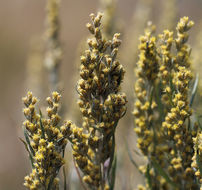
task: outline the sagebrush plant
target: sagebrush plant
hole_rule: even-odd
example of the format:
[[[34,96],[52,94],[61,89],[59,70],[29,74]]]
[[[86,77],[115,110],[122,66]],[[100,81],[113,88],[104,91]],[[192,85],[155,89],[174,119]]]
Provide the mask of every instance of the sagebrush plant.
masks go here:
[[[132,112],[135,116],[135,131],[138,136],[137,143],[138,147],[144,155],[148,157],[148,162],[147,166],[143,166],[139,169],[146,175],[147,170],[151,173],[151,179],[153,182],[152,184],[153,188],[159,189],[160,185],[157,179],[162,177],[154,172],[152,166],[152,160],[158,155],[159,162],[163,159],[162,154],[164,146],[161,146],[160,142],[162,138],[160,124],[158,124],[158,117],[155,117],[155,112],[158,112],[157,99],[155,96],[156,89],[155,88],[158,82],[159,58],[157,54],[156,39],[155,37],[151,36],[151,31],[146,30],[145,36],[140,37],[140,41],[139,50],[140,48],[139,60],[137,63],[136,75],[137,79],[135,86],[135,91],[137,99],[135,103],[135,110]]]
[[[81,57],[80,76],[81,78],[78,82],[78,87],[79,99],[78,104],[83,117],[82,126],[78,127],[70,122],[70,135],[68,138],[72,144],[73,156],[76,163],[76,167],[79,167],[83,174],[83,181],[88,185],[90,189],[113,189],[115,177],[115,165],[116,161],[115,148],[115,132],[119,119],[125,114],[126,110],[125,104],[127,103],[125,94],[119,93],[120,89],[120,85],[123,79],[125,71],[122,66],[116,58],[117,52],[121,42],[118,38],[120,34],[114,34],[112,41],[103,39],[101,29],[101,22],[102,14],[98,13],[97,15],[91,14],[92,24],[88,23],[87,27],[94,38],[88,40],[89,49],[85,51],[85,55]]]
[[[23,141],[29,154],[30,159],[32,167],[32,171],[30,175],[25,177],[25,181],[24,185],[31,190],[52,190],[59,189],[59,180],[57,177],[59,171],[62,165],[65,163],[64,158],[65,147],[67,143],[68,129],[67,131],[68,126],[66,122],[61,127],[59,124],[60,120],[60,116],[58,115],[59,103],[61,96],[56,92],[52,92],[52,97],[48,97],[47,100],[49,107],[47,107],[47,112],[48,118],[44,118],[41,112],[37,113],[35,104],[38,102],[37,98],[32,96],[32,92],[28,92],[26,97],[23,98],[23,100],[25,107],[23,111],[26,118],[25,122],[23,123],[24,127],[24,133],[26,142]]]
[[[137,77],[137,81],[135,85],[135,91],[137,99],[134,112],[135,118],[135,131],[138,136],[138,146],[147,159],[147,165],[140,168],[147,179],[146,188],[155,189],[199,189],[200,186],[194,174],[196,169],[191,166],[194,154],[193,143],[193,138],[195,138],[198,125],[193,122],[191,117],[192,113],[191,107],[193,102],[194,94],[189,95],[190,83],[193,77],[191,68],[190,49],[187,44],[188,36],[187,31],[193,26],[193,22],[189,21],[188,17],[183,17],[178,24],[176,28],[177,32],[177,37],[173,40],[173,32],[166,30],[159,36],[160,40],[158,44],[155,37],[151,36],[151,32],[147,32],[141,37],[139,46],[140,52],[136,70]],[[140,189],[144,189],[142,186]]]

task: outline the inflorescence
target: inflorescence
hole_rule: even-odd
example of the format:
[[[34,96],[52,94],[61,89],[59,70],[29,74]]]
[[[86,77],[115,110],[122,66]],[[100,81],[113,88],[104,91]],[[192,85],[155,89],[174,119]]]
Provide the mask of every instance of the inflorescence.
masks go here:
[[[59,102],[61,97],[57,92],[52,92],[52,97],[48,97],[47,100],[49,106],[47,110],[48,119],[44,118],[41,113],[37,114],[36,110],[35,105],[38,101],[36,97],[33,97],[31,92],[28,92],[26,97],[22,98],[26,108],[25,107],[23,111],[26,118],[25,122],[23,123],[24,127],[24,131],[26,142],[26,148],[29,154],[30,159],[32,164],[32,171],[30,175],[25,177],[25,181],[24,185],[31,190],[41,190],[39,189],[48,190],[55,190],[59,189],[59,180],[57,177],[59,171],[61,167],[65,162],[63,156],[64,158],[64,152],[67,142],[66,138],[68,134],[66,122],[63,126],[58,125],[61,119],[58,113]]]
[[[103,39],[101,29],[101,22],[102,14],[98,12],[97,16],[91,13],[92,24],[88,23],[87,26],[90,32],[94,37],[88,40],[89,49],[85,51],[85,55],[81,57],[80,76],[81,78],[78,82],[78,87],[79,99],[78,104],[83,117],[82,127],[78,127],[70,122],[69,123],[69,134],[71,134],[68,138],[72,144],[73,156],[76,163],[76,167],[79,167],[83,174],[83,181],[92,189],[109,189],[109,186],[113,185],[115,176],[112,175],[112,166],[115,161],[115,130],[119,120],[126,113],[126,98],[125,94],[120,94],[120,85],[123,79],[125,71],[122,66],[116,58],[119,47],[121,43],[119,39],[119,34],[114,34],[112,41]]]
[[[194,153],[193,148],[193,139],[196,135],[197,125],[192,123],[190,118],[192,114],[191,106],[189,96],[189,86],[193,76],[190,66],[191,65],[190,56],[190,47],[187,45],[188,35],[187,31],[193,26],[193,22],[189,21],[188,17],[183,17],[177,25],[177,38],[173,40],[173,32],[166,30],[159,36],[160,42],[156,42],[156,38],[151,36],[151,32],[146,31],[145,36],[140,38],[140,44],[139,48],[140,52],[136,70],[137,80],[135,87],[135,91],[137,99],[134,112],[135,118],[135,131],[138,136],[138,146],[142,152],[147,158],[148,165],[140,168],[147,178],[149,173],[149,179],[152,180],[152,185],[147,179],[147,187],[154,189],[170,189],[171,186],[177,189],[197,189],[198,186],[194,177],[194,168],[191,166]],[[174,42],[176,50],[173,51]],[[162,170],[164,174],[162,176]]]

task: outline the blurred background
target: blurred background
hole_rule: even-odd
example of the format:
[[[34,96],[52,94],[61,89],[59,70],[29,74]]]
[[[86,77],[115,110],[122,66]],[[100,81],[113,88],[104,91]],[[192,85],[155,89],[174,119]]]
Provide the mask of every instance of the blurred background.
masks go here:
[[[0,0],[0,130],[0,190],[19,190],[24,189],[23,185],[24,176],[30,173],[30,166],[27,153],[19,137],[23,137],[22,128],[22,124],[24,117],[22,112],[23,106],[21,99],[26,94],[27,90],[31,90],[37,96],[39,96],[42,106],[45,101],[45,97],[49,96],[47,73],[40,63],[43,63],[43,37],[45,29],[45,12],[46,0]],[[127,72],[123,90],[128,94],[128,111],[125,117],[119,124],[117,131],[117,137],[118,165],[116,186],[115,189],[134,189],[142,179],[137,170],[131,163],[127,153],[126,146],[127,142],[132,150],[135,148],[135,133],[133,133],[133,119],[131,114],[133,103],[133,82],[134,84],[133,69],[137,56],[136,52],[138,44],[139,35],[144,33],[145,24],[149,19],[156,25],[157,33],[162,32],[163,29],[175,29],[176,22],[183,16],[188,16],[195,22],[195,26],[191,32],[190,39],[193,55],[195,51],[199,51],[200,41],[197,37],[202,29],[202,0],[117,0],[114,9],[115,19],[117,30],[122,33],[122,47],[120,51],[120,59]],[[81,45],[89,35],[85,25],[90,21],[89,14],[107,8],[98,0],[61,0],[61,35],[60,39],[62,44],[63,52],[63,60],[60,69],[60,79],[62,86],[62,95],[66,113],[64,118],[76,121],[80,119],[74,118],[77,113],[76,102],[77,94],[75,89],[78,76],[79,57],[82,51]],[[74,170],[69,165],[69,179],[76,183],[77,179]],[[134,158],[139,163],[141,158],[134,154]],[[80,187],[75,185],[71,189],[80,189]],[[40,64],[37,67],[32,65],[35,62]],[[71,153],[67,151],[70,156],[66,159],[71,159]]]

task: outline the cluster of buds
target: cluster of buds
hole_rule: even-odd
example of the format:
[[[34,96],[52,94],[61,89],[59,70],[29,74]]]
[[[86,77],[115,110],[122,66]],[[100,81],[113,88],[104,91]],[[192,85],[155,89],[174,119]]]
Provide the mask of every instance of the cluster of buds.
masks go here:
[[[192,77],[191,71],[188,68],[179,66],[173,84],[176,89],[176,91],[172,99],[172,107],[165,117],[165,120],[162,125],[165,130],[167,137],[167,142],[170,142],[170,160],[167,162],[170,162],[168,169],[170,175],[173,176],[173,181],[177,184],[181,184],[182,176],[184,180],[184,188],[187,189],[194,188],[198,188],[193,181],[193,177],[194,171],[191,165],[193,153],[193,143],[192,138],[195,133],[190,133],[190,124],[187,124],[187,121],[190,117],[192,113],[189,107],[188,96],[188,85]]]
[[[171,100],[171,107],[165,116],[165,120],[162,125],[165,130],[167,137],[167,142],[170,142],[170,154],[171,156],[168,162],[168,171],[174,182],[185,189],[192,189],[197,188],[197,184],[193,180],[194,171],[191,166],[193,153],[193,142],[192,138],[195,137],[196,133],[192,133],[190,129],[190,124],[186,122],[190,119],[191,114],[192,116],[192,111],[189,106],[189,85],[193,77],[190,67],[191,63],[190,58],[190,50],[187,44],[188,36],[187,31],[193,26],[193,22],[189,21],[188,17],[182,17],[176,28],[177,30],[177,38],[175,41],[176,46],[177,54],[173,59],[172,81],[173,90]],[[196,130],[195,126],[192,130]]]
[[[197,189],[198,186],[194,179],[194,169],[191,165],[194,152],[193,147],[193,139],[196,134],[197,125],[190,127],[190,118],[192,114],[192,110],[190,109],[189,90],[189,84],[193,77],[190,67],[191,63],[190,58],[190,51],[189,47],[186,43],[188,39],[188,35],[187,31],[193,26],[193,22],[189,21],[188,17],[183,17],[177,25],[177,38],[173,40],[173,32],[166,30],[159,36],[160,40],[160,44],[159,49],[154,37],[151,37],[151,33],[146,33],[146,35],[141,38],[139,47],[140,51],[139,60],[137,64],[137,69],[136,73],[137,77],[137,81],[135,87],[135,91],[137,98],[135,105],[135,109],[134,113],[135,117],[135,131],[138,136],[138,146],[142,152],[147,158],[150,173],[152,181],[151,188],[162,189],[168,189],[172,187],[170,185],[184,189]],[[167,180],[159,176],[157,166],[166,172]],[[176,46],[176,56],[172,48],[174,42]],[[155,157],[158,157],[158,164],[154,163]],[[142,166],[144,175],[148,171],[143,167]]]
[[[181,18],[179,23],[178,23],[176,28],[177,32],[177,39],[175,40],[177,52],[177,54],[174,60],[175,61],[175,65],[176,67],[181,66],[186,66],[184,67],[189,68],[191,64],[190,59],[190,49],[187,45],[186,43],[188,40],[189,36],[187,32],[191,29],[194,24],[194,22],[189,20],[189,18],[188,17],[185,17]]]
[[[143,35],[140,39],[139,51],[140,50],[139,60],[137,63],[137,67],[136,74],[137,80],[135,86],[135,91],[137,98],[136,102],[135,103],[135,107],[136,107],[133,113],[135,116],[135,132],[137,133],[138,137],[138,148],[140,148],[143,154],[146,155],[148,154],[148,150],[153,150],[153,146],[151,143],[153,140],[153,131],[148,128],[147,125],[152,122],[153,118],[151,117],[153,113],[152,112],[152,108],[155,109],[156,105],[156,103],[153,99],[152,105],[150,105],[149,98],[151,95],[151,87],[157,78],[158,68],[158,60],[156,54],[156,41],[155,37],[151,37],[151,33],[147,31],[144,37]],[[150,144],[152,146],[149,148]]]
[[[59,171],[61,167],[64,163],[64,152],[67,141],[66,137],[68,134],[68,127],[66,123],[62,126],[59,126],[60,118],[58,112],[59,103],[61,96],[56,92],[52,92],[52,97],[48,97],[47,100],[49,106],[47,110],[48,119],[43,118],[41,113],[37,114],[36,110],[35,105],[38,101],[36,97],[33,97],[31,92],[28,92],[26,97],[22,98],[26,108],[23,110],[26,120],[23,124],[26,143],[25,141],[26,146],[32,165],[32,171],[30,175],[25,177],[25,181],[24,185],[31,190],[40,190],[44,189],[57,190],[59,189],[59,180],[57,177]]]
[[[170,80],[172,77],[172,72],[171,72],[173,68],[173,57],[171,53],[171,49],[173,42],[173,32],[172,32],[168,30],[164,30],[163,34],[159,35],[160,41],[161,39],[161,43],[158,54],[159,52],[161,62],[159,70],[159,73],[164,90],[165,89],[164,91],[161,99],[165,106],[168,106],[169,109],[170,102],[169,100],[172,95],[172,91],[171,89],[172,85],[170,81]]]
[[[85,55],[81,57],[80,74],[81,78],[78,82],[78,87],[79,99],[78,104],[83,117],[82,127],[78,127],[70,122],[68,123],[69,127],[69,139],[72,144],[73,154],[77,167],[79,167],[83,174],[83,181],[92,189],[108,189],[113,183],[111,168],[115,157],[114,153],[115,151],[115,130],[119,120],[126,113],[126,98],[125,94],[120,94],[119,92],[121,83],[125,72],[122,66],[116,58],[117,52],[121,42],[119,39],[119,34],[114,34],[112,41],[105,40],[102,35],[101,28],[101,22],[102,14],[98,12],[97,16],[91,13],[92,24],[88,23],[87,26],[90,32],[94,37],[88,40],[89,49],[85,51]]]
[[[161,146],[162,136],[162,131],[158,122],[157,99],[154,90],[158,82],[159,65],[160,59],[157,53],[157,49],[156,38],[152,36],[152,31],[149,27],[145,32],[145,35],[140,37],[140,41],[139,50],[140,51],[139,58],[136,69],[136,74],[137,80],[135,84],[135,91],[137,99],[135,103],[135,108],[133,112],[135,119],[135,127],[134,129],[138,137],[137,141],[137,145],[145,157],[146,156],[148,159],[148,166],[142,166],[138,169],[146,176],[147,169],[145,169],[151,165],[152,158],[153,160],[156,156],[161,165],[164,159],[163,152],[167,150],[167,146]],[[149,171],[151,176],[153,189],[159,189],[167,187],[161,176],[154,172],[154,168],[150,167]],[[139,188],[140,189],[144,188],[141,185]]]

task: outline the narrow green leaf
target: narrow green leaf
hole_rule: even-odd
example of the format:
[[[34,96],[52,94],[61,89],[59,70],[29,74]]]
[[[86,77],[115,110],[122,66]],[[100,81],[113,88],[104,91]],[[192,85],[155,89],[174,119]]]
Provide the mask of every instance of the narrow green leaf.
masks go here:
[[[194,101],[194,100],[197,90],[198,83],[199,79],[199,75],[197,73],[196,78],[197,79],[195,79],[192,91],[190,101],[190,105],[189,106],[191,107]]]
[[[24,135],[29,148],[29,149],[34,157],[35,153],[30,143],[30,141],[27,133],[25,129],[24,130]]]
[[[117,155],[115,155],[112,166],[111,175],[110,186],[110,190],[113,190],[114,188],[115,181],[116,175],[117,160]]]
[[[192,130],[191,129],[191,120],[189,116],[188,121],[188,131]]]
[[[160,175],[171,185],[176,188],[177,186],[170,178],[168,175],[158,163],[153,159],[151,162],[153,166],[159,174]]]
[[[150,190],[152,190],[152,183],[150,173],[150,168],[149,164],[147,164],[147,168],[145,176],[147,180],[148,185]]]
[[[135,149],[133,149],[133,151],[136,155],[141,156],[143,156]]]
[[[31,154],[29,152],[29,158],[31,162],[32,168],[34,168],[34,160]]]
[[[23,139],[19,137],[20,141],[24,144],[26,150],[29,152],[29,150],[27,144]]]
[[[132,156],[132,154],[128,146],[127,140],[126,142],[125,140],[126,144],[126,149],[128,153],[129,158],[131,162],[136,168],[139,172],[138,165],[134,160]]]
[[[20,141],[25,145],[25,149],[26,149],[29,155],[30,160],[31,162],[32,168],[34,168],[33,159],[33,158],[30,152],[26,142],[21,138],[19,136]]]

